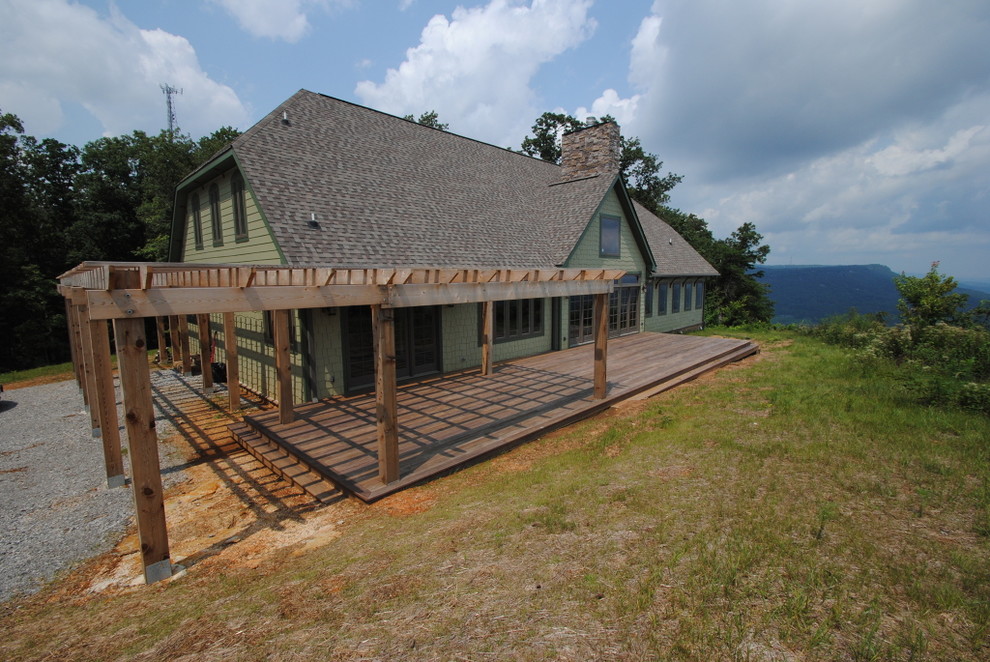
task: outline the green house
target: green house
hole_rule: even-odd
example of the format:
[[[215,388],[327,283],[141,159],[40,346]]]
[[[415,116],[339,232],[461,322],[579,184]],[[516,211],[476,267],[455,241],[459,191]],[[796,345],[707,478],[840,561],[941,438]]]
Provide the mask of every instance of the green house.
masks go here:
[[[610,299],[609,326],[611,335],[695,329],[702,325],[706,279],[718,273],[667,224],[630,198],[619,174],[619,127],[613,123],[596,124],[564,135],[561,166],[302,89],[179,183],[170,249],[170,262],[370,268],[393,267],[613,268],[627,271]],[[371,390],[374,376],[370,310],[364,306],[297,311],[292,318],[294,392],[298,401]],[[480,304],[396,309],[397,374],[400,380],[459,371],[479,365]],[[593,341],[591,296],[501,301],[495,305],[495,361],[557,350]],[[265,313],[245,313],[236,316],[241,382],[262,394],[273,393],[275,384],[271,324]],[[225,360],[222,338],[212,337],[217,361]]]

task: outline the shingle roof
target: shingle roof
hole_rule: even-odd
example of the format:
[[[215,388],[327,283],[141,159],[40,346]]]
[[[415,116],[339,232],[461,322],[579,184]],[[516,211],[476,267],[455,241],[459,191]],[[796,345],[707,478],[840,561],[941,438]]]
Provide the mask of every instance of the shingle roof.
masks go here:
[[[659,276],[717,276],[718,272],[680,235],[669,225],[637,202],[632,201],[657,263],[655,274]]]
[[[327,96],[301,90],[233,142],[232,151],[269,222],[289,265],[299,266],[465,266],[548,267],[562,264],[615,180],[601,175],[562,183],[561,167],[538,159],[425,126]],[[675,244],[698,257],[682,239]],[[313,213],[320,227],[312,228],[308,223]]]

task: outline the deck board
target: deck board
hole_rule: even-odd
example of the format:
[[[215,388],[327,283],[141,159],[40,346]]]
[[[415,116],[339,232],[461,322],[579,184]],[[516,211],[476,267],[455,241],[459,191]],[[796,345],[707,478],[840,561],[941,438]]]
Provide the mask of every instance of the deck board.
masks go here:
[[[244,421],[273,443],[278,444],[336,484],[369,502],[499,449],[535,437],[683,375],[694,376],[700,368],[723,357],[754,352],[756,347],[742,340],[649,333],[642,333],[610,340],[608,351],[608,394],[604,400],[593,400],[593,347],[589,345],[497,364],[492,376],[483,376],[476,370],[445,376],[402,386],[398,392],[399,457],[400,479],[385,486],[378,478],[375,395],[330,399],[297,407],[293,423],[280,424],[277,410],[247,416]]]

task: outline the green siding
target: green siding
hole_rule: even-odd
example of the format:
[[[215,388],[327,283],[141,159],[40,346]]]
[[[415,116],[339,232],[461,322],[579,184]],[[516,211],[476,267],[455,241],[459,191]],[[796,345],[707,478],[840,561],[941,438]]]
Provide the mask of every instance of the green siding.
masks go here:
[[[235,318],[238,352],[239,381],[248,388],[269,397],[277,398],[277,377],[274,364],[274,347],[265,340],[263,313],[259,311],[236,313]],[[301,329],[297,311],[292,311],[293,320],[292,324],[293,342],[290,357],[292,368],[292,383],[294,403],[303,402],[304,390],[301,349]],[[211,314],[211,330],[215,337],[214,361],[226,363],[227,359],[224,339],[222,314]],[[200,351],[198,323],[189,322],[190,353],[196,357]]]
[[[245,204],[248,232],[248,240],[236,241],[235,234],[232,199],[230,193],[231,170],[216,178],[205,183],[199,188],[189,192],[187,201],[191,199],[193,193],[199,193],[201,223],[203,228],[203,249],[195,248],[193,224],[193,209],[187,208],[183,246],[182,261],[193,263],[281,264],[283,260],[266,222],[249,188],[244,189],[247,194]],[[215,183],[219,186],[223,239],[223,246],[213,247],[209,200],[209,186]]]
[[[683,303],[685,294],[684,282],[698,282],[699,279],[661,279],[654,282],[653,297],[659,297],[659,283],[667,283],[667,291],[666,314],[658,315],[659,305],[655,302],[653,316],[645,320],[646,324],[646,330],[657,332],[668,332],[703,325],[703,309],[694,309],[692,300],[692,310],[685,312]],[[680,290],[681,301],[680,312],[672,314],[673,294],[673,289],[672,285],[675,281],[683,284]],[[705,294],[707,297],[707,287]]]
[[[443,309],[442,322],[443,370],[449,372],[478,367],[481,363],[481,348],[479,344],[479,303],[454,305]],[[494,361],[504,361],[545,352],[551,350],[551,298],[545,298],[543,311],[544,331],[542,335],[513,341],[499,342],[494,345]]]
[[[629,221],[614,187],[604,199],[566,262],[563,266],[570,268],[618,268],[639,275],[641,284],[647,276],[647,261],[642,254]],[[600,219],[602,214],[619,217],[621,221],[620,228],[620,255],[613,258],[600,256]],[[561,331],[562,347],[568,347],[568,337],[569,301],[566,297],[562,302]],[[640,330],[644,330],[644,303],[641,295],[639,309]]]
[[[614,189],[609,192],[596,212],[564,265],[569,268],[618,268],[645,275],[646,262],[635,239],[632,229],[617,195]],[[621,221],[620,230],[620,256],[615,258],[601,257],[599,253],[600,229],[600,218],[602,214],[619,217]]]
[[[313,311],[313,331],[314,343],[312,359],[316,367],[316,398],[323,398],[342,394],[344,390],[344,379],[341,325],[341,315],[338,309],[318,309]]]

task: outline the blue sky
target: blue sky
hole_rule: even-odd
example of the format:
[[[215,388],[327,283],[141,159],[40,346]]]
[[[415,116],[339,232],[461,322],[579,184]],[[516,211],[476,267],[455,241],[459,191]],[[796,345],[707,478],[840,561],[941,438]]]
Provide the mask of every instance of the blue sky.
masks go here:
[[[226,124],[245,129],[297,90],[305,88],[400,115],[435,109],[454,133],[517,149],[536,117],[547,109],[594,117],[609,113],[685,180],[674,190],[673,205],[704,217],[720,237],[747,221],[754,222],[772,247],[771,264],[887,264],[896,271],[923,272],[938,259],[944,272],[963,278],[990,278],[990,4],[983,0],[833,0],[826,2],[783,0],[479,0],[458,3],[422,0],[44,0],[0,0],[0,110],[20,115],[28,133],[80,145],[104,135],[163,129],[166,117],[161,82],[184,89],[175,102],[180,127],[195,138]]]

